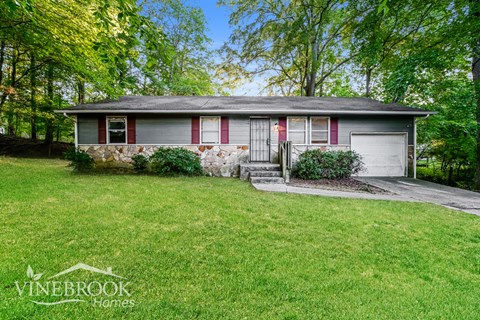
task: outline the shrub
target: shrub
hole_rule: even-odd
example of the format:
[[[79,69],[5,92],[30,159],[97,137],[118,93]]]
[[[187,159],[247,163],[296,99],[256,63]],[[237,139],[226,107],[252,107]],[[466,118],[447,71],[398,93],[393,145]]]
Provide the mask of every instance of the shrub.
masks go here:
[[[65,159],[70,161],[68,166],[73,168],[73,172],[82,173],[90,172],[94,167],[94,161],[92,157],[84,151],[77,148],[70,148],[65,154]]]
[[[446,172],[442,171],[441,167],[435,167],[433,164],[429,167],[417,167],[417,178],[441,184],[453,186],[459,188],[470,190],[475,190],[475,183],[474,179],[475,175],[474,170],[468,167],[455,170],[450,179],[449,178],[448,171]]]
[[[363,168],[363,164],[361,160],[361,156],[357,153],[353,151],[322,151],[317,149],[307,151],[300,155],[294,171],[294,175],[299,178],[313,180],[325,178],[328,179],[344,179],[359,173]]]
[[[151,166],[151,170],[156,173],[162,175],[199,175],[203,173],[203,169],[201,165],[200,159],[194,152],[181,148],[159,148],[150,158]]]
[[[136,172],[144,172],[147,170],[149,162],[149,160],[146,156],[139,154],[137,154],[132,156],[132,163],[133,167]]]

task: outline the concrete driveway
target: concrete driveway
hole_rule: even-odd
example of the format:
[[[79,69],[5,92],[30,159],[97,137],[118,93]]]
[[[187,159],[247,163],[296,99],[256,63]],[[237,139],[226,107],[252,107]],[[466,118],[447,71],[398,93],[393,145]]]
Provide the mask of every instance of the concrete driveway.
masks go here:
[[[464,211],[473,214],[480,215],[480,193],[464,190],[417,179],[409,178],[392,178],[388,177],[384,178],[377,177],[373,178],[362,177],[357,179],[399,195],[417,200],[441,205],[450,208]]]

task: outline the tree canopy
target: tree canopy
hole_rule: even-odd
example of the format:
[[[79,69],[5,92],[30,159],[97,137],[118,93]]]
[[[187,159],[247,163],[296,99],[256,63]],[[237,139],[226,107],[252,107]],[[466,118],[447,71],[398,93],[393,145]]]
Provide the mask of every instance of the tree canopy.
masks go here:
[[[7,126],[9,135],[27,134],[35,140],[39,132],[47,141],[52,141],[55,131],[60,137],[65,129],[71,132],[71,123],[63,117],[54,114],[53,110],[75,103],[81,103],[128,94],[153,94],[192,95],[215,94],[218,88],[212,78],[213,71],[208,39],[206,35],[206,20],[200,8],[186,6],[179,0],[160,1],[147,0],[139,4],[134,0],[68,0],[59,2],[51,0],[5,0],[0,5],[0,126]]]
[[[153,95],[206,95],[225,94],[226,89],[254,78],[264,80],[263,94],[274,95],[333,96],[364,96],[386,102],[396,102],[438,111],[439,115],[418,122],[419,142],[422,146],[421,155],[427,152],[440,163],[440,171],[447,175],[451,184],[455,175],[470,187],[480,188],[480,2],[470,0],[286,0],[218,0],[218,5],[228,7],[232,31],[229,41],[221,48],[222,63],[216,67],[212,42],[207,35],[207,23],[204,13],[200,8],[180,0],[108,0],[4,0],[0,4],[0,126],[8,128],[8,134],[42,138],[49,142],[72,134],[71,123],[65,117],[54,114],[52,110],[70,105],[128,94]]]
[[[425,149],[441,163],[441,171],[449,175],[448,181],[452,183],[452,172],[457,172],[457,179],[463,173],[465,184],[480,190],[480,5],[478,1],[460,0],[440,0],[434,1],[406,0],[283,0],[276,1],[241,0],[219,0],[220,4],[231,8],[230,23],[234,31],[223,50],[226,65],[224,69],[232,76],[265,77],[265,91],[272,94],[316,96],[366,96],[386,102],[397,102],[438,111],[439,115],[425,121],[419,121],[419,141],[424,149],[420,154],[424,156]]]

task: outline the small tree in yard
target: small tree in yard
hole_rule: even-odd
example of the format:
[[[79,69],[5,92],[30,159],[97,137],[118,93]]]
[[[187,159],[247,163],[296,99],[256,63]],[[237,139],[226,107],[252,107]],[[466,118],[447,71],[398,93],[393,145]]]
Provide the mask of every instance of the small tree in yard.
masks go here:
[[[91,156],[87,153],[77,148],[72,148],[65,153],[65,159],[70,161],[68,166],[73,168],[73,171],[79,173],[86,173],[91,171],[94,167],[95,162]]]
[[[316,149],[318,150],[309,150],[300,155],[294,170],[294,175],[299,178],[307,180],[328,179],[345,179],[357,174],[363,170],[363,163],[359,154],[353,151],[323,151]]]

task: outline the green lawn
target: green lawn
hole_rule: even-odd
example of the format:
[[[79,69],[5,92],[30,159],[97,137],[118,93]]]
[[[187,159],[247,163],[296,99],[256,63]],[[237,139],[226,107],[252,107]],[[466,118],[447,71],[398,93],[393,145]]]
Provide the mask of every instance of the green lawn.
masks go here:
[[[233,179],[211,178],[160,178],[152,176],[73,175],[62,160],[49,160],[0,158],[0,319],[11,319],[342,319],[479,319],[480,309],[480,217],[427,204],[343,199],[257,192],[248,183]],[[86,302],[46,306],[33,304],[30,297],[19,295],[14,283],[27,281],[26,271],[29,264],[36,273],[46,273],[41,280],[80,262],[102,269],[112,266],[113,272],[129,279],[133,307],[99,307]],[[69,276],[94,281],[98,276],[86,270]]]

